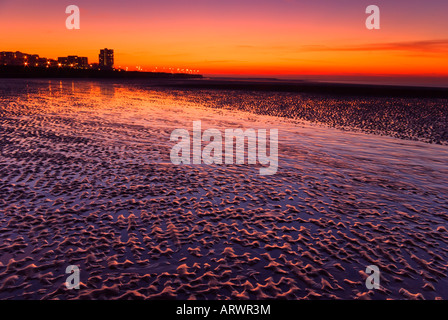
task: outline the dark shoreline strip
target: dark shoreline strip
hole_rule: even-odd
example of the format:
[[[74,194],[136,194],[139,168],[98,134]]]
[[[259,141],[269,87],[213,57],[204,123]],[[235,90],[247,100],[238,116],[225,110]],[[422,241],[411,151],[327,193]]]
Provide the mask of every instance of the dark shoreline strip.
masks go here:
[[[373,85],[353,84],[306,82],[272,81],[259,81],[219,80],[198,79],[193,81],[172,82],[161,84],[161,86],[175,88],[198,89],[231,90],[264,91],[282,92],[305,93],[331,95],[383,97],[425,98],[433,98],[448,99],[448,88],[399,86],[391,85]]]

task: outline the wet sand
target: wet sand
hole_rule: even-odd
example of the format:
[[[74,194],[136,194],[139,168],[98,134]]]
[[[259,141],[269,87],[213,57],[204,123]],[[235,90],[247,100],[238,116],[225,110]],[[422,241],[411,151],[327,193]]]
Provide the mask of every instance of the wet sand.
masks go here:
[[[163,82],[159,85],[184,91],[201,92],[201,101],[206,101],[209,106],[220,108],[236,109],[253,113],[283,117],[300,120],[304,120],[350,131],[356,130],[371,134],[385,135],[410,140],[415,140],[448,145],[448,88],[390,86],[329,83],[321,83],[302,81],[291,82],[282,80],[200,80]],[[224,91],[232,94],[220,94]]]
[[[372,299],[448,299],[448,235],[448,146],[334,128],[302,120],[245,112],[239,103],[252,104],[260,97],[219,91],[212,93],[229,102],[225,109],[212,104],[209,92],[176,90],[86,81],[31,81],[27,83],[1,80],[0,93],[0,299]],[[256,165],[172,165],[169,159],[171,131],[177,127],[190,130],[194,120],[202,120],[202,128],[279,128],[279,169],[275,176],[260,176]],[[368,291],[365,286],[365,268],[373,264],[381,269],[381,289]],[[67,265],[79,265],[82,284],[80,290],[69,290],[64,286]]]

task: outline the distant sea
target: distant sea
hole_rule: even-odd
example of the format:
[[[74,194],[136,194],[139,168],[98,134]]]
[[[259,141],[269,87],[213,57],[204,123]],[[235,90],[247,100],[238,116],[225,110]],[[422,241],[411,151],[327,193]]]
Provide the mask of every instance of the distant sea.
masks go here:
[[[448,77],[444,76],[422,76],[384,75],[373,76],[357,75],[226,75],[206,74],[205,76],[212,78],[241,79],[261,79],[272,80],[305,81],[333,83],[361,84],[384,85],[415,86],[448,88]]]

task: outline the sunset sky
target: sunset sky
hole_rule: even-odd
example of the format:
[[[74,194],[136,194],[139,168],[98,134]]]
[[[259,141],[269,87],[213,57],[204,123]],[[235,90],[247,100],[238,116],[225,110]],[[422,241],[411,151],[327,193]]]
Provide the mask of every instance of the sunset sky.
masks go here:
[[[204,74],[279,74],[290,75],[313,74],[396,74],[448,76],[448,0],[396,0],[392,1],[332,0],[301,1],[297,0],[223,0],[105,1],[40,1],[0,0],[0,51],[19,51],[51,58],[70,55],[88,56],[90,62],[98,62],[98,49],[106,47],[115,49],[115,65],[132,69],[139,65],[148,70],[165,67],[197,69]],[[372,3],[381,8],[381,30],[368,30],[365,26],[366,15],[365,10]],[[65,26],[66,15],[65,8],[71,4],[77,5],[81,11],[81,30],[68,30]]]

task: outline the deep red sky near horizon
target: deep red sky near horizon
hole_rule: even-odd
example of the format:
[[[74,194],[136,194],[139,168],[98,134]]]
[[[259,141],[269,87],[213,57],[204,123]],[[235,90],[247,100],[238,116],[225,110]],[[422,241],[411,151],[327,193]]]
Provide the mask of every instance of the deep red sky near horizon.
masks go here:
[[[0,0],[0,51],[19,51],[51,58],[70,55],[88,56],[90,62],[97,62],[99,49],[106,47],[115,49],[115,66],[127,67],[131,70],[138,66],[150,71],[156,68],[185,68],[198,70],[204,74],[288,75],[402,75],[448,77],[448,0],[423,1],[417,0],[374,1],[354,0],[316,0],[312,1],[288,0],[202,0],[126,1],[102,0],[96,1],[76,0],[68,2],[55,0],[41,1]],[[369,30],[365,27],[366,7],[371,4],[377,4],[381,10],[381,30]],[[81,12],[81,30],[66,30],[65,23],[67,16],[64,9],[71,4],[77,5]]]

